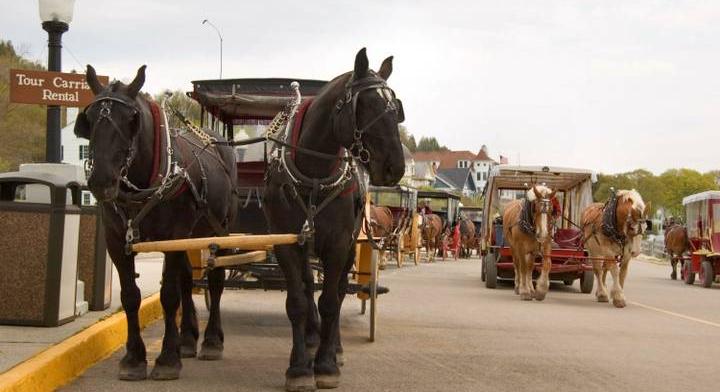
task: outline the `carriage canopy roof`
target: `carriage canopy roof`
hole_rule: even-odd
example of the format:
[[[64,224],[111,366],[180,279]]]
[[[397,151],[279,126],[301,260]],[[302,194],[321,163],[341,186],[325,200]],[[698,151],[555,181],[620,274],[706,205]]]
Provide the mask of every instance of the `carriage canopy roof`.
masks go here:
[[[545,183],[549,187],[554,190],[565,191],[570,190],[589,180],[593,183],[597,181],[596,174],[591,170],[561,167],[537,166],[499,165],[492,168],[490,175],[491,181],[488,182],[488,186],[492,185],[495,189],[527,189],[529,185]]]
[[[707,191],[687,196],[683,199],[681,204],[686,205],[697,202],[702,201],[714,199],[720,199],[720,191]]]
[[[188,93],[189,96],[199,102],[204,109],[226,123],[232,123],[236,120],[251,119],[271,119],[283,109],[292,95],[290,84],[294,81],[299,82],[301,93],[304,99],[316,96],[327,82],[320,80],[277,78],[245,78],[241,79],[230,79],[193,81],[193,91]]]

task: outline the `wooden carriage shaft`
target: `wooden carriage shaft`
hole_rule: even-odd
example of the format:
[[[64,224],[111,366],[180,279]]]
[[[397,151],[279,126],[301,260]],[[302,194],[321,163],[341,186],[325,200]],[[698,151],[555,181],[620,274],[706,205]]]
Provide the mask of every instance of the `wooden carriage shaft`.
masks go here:
[[[195,250],[207,249],[212,245],[217,245],[220,249],[234,248],[245,250],[265,250],[268,246],[293,244],[297,243],[297,235],[293,234],[271,234],[267,235],[257,235],[237,236],[215,237],[195,238],[161,241],[142,242],[132,245],[133,252],[165,252]]]

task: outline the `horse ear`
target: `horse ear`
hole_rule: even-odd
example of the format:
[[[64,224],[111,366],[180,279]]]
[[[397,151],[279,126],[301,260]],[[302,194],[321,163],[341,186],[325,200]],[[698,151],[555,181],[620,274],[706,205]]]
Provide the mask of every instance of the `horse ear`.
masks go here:
[[[84,138],[89,140],[91,131],[89,122],[85,113],[84,112],[80,112],[77,117],[75,123],[74,129],[74,133],[77,137]]]
[[[138,70],[135,79],[128,86],[127,95],[132,98],[135,98],[141,89],[145,81],[145,73],[146,65],[142,65]]]
[[[97,96],[104,88],[98,79],[95,69],[91,65],[87,65],[86,76],[86,80],[92,92]]]
[[[354,68],[354,79],[359,79],[364,77],[367,75],[369,68],[369,62],[366,53],[366,48],[362,48],[357,54],[356,56]]]
[[[393,70],[393,64],[392,66],[393,56],[390,56],[384,60],[378,72],[378,75],[383,79],[387,81]]]
[[[540,193],[537,189],[537,187],[533,186],[532,188],[533,192],[536,197],[536,199],[542,199],[542,195]]]

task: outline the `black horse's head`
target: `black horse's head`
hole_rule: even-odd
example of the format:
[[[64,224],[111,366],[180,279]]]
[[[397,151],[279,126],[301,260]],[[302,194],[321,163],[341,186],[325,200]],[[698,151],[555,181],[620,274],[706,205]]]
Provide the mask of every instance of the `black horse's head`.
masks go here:
[[[92,161],[92,169],[88,179],[88,187],[99,201],[113,200],[117,197],[121,178],[126,175],[137,151],[138,135],[143,122],[142,113],[136,99],[145,80],[145,66],[140,67],[134,80],[128,86],[118,81],[104,87],[99,81],[93,67],[88,64],[86,78],[89,86],[95,95],[95,100],[89,105],[77,117],[74,130],[76,136],[90,140],[89,150]]]
[[[357,53],[353,72],[345,86],[345,91],[337,106],[342,115],[338,120],[342,129],[337,136],[343,146],[351,150],[368,172],[373,185],[388,186],[397,184],[404,175],[405,165],[402,146],[399,135],[398,124],[405,120],[401,101],[395,97],[394,91],[388,87],[387,80],[392,72],[392,56],[384,60],[378,72],[370,70],[365,48]]]

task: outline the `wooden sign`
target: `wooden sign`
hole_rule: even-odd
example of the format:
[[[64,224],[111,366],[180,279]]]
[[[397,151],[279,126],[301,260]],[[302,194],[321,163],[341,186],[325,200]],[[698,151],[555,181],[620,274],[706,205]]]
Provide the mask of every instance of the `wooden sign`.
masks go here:
[[[85,80],[85,74],[78,74],[29,70],[10,69],[10,102],[15,103],[38,104],[77,107],[87,106],[94,98],[94,94]],[[98,76],[99,81],[104,85],[108,84],[109,80],[108,76]]]

